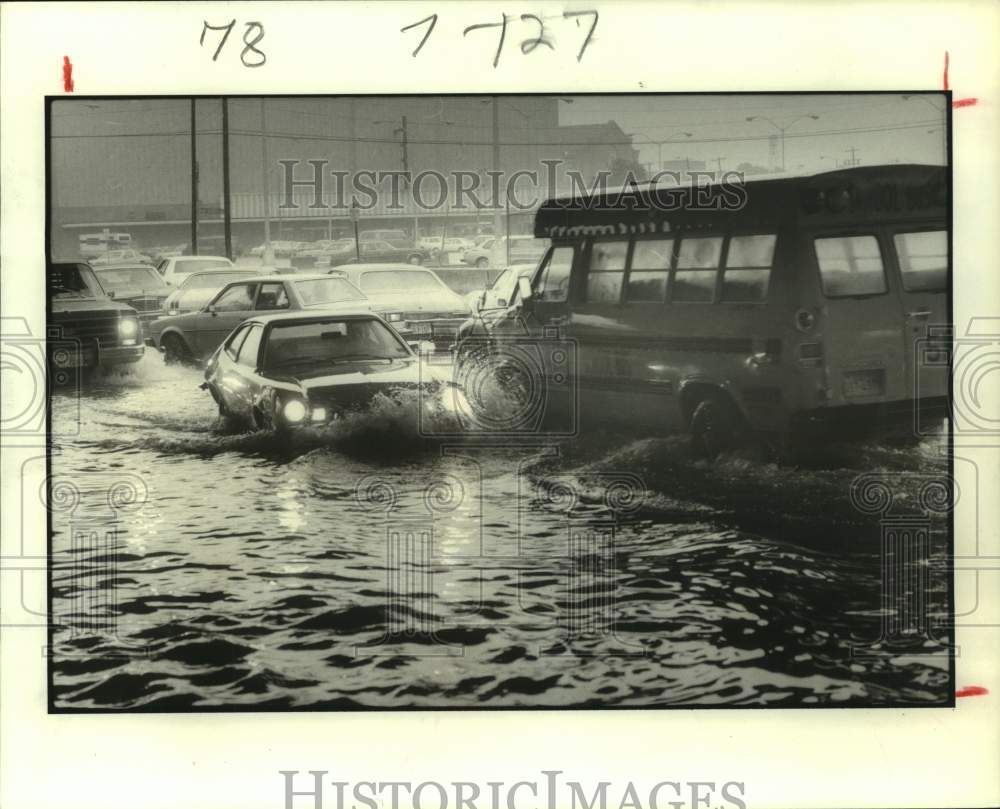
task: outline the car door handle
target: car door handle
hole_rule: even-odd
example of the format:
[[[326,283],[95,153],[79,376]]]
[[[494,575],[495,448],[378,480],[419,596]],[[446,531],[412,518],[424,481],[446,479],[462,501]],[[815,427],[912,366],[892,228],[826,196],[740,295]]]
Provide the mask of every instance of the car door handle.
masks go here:
[[[927,318],[932,314],[930,310],[915,310],[913,311],[907,312],[907,318]]]

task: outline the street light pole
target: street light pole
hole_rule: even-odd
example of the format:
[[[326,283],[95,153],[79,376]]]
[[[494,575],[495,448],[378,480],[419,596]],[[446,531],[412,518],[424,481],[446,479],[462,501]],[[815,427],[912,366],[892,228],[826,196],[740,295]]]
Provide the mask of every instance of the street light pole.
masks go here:
[[[263,96],[260,101],[262,158],[261,175],[263,198],[264,246],[263,257],[265,265],[269,264],[268,259],[270,259],[270,264],[274,263],[270,237],[269,197],[268,174],[268,152],[266,118],[265,101]]]
[[[196,129],[196,100],[192,98],[190,104],[190,130],[191,136],[190,143],[191,165],[191,224],[190,251],[191,255],[198,255],[197,239],[198,235],[198,175]]]
[[[499,239],[503,226],[503,216],[499,204],[498,194],[499,190],[500,152],[500,137],[499,104],[498,96],[494,95],[491,100],[492,104],[492,162],[494,190],[493,198],[494,214],[494,236]],[[506,239],[509,244],[509,231]],[[506,226],[509,230],[509,218]]]
[[[765,116],[756,115],[747,117],[745,121],[750,122],[756,120],[762,120],[769,123],[778,130],[780,134],[781,150],[781,171],[785,172],[786,168],[785,147],[785,132],[796,123],[807,118],[818,120],[820,116],[815,114],[806,114],[800,116],[784,126],[781,126],[769,118]]]

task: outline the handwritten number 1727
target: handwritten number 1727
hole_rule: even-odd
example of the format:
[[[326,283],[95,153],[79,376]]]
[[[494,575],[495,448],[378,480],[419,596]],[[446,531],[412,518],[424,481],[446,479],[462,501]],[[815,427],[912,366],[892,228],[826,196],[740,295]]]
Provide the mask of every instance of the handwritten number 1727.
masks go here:
[[[244,47],[240,56],[243,65],[251,68],[262,67],[266,62],[266,54],[255,46],[264,38],[264,29],[262,23],[255,21],[245,22],[245,30],[243,36]],[[199,43],[202,47],[205,42],[206,35],[209,31],[224,32],[212,56],[212,62],[217,61],[237,21],[235,18],[225,25],[214,26],[204,21]]]

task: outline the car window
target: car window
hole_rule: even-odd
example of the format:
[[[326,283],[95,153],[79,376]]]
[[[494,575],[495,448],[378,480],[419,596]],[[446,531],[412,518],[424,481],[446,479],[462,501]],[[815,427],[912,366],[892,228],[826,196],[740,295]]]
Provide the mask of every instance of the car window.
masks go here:
[[[635,241],[626,290],[626,300],[632,302],[663,302],[666,297],[667,282],[672,256],[674,239],[644,239]]]
[[[328,277],[321,279],[314,279],[295,282],[295,287],[304,305],[308,306],[354,300],[365,300],[364,294],[346,279],[338,277]]]
[[[263,327],[258,324],[254,324],[248,331],[248,333],[238,350],[237,362],[242,365],[252,368],[256,368],[261,339],[263,331]]]
[[[594,242],[591,248],[586,291],[586,301],[593,303],[619,303],[629,241],[614,241],[612,242]]]
[[[224,259],[191,258],[191,259],[176,260],[174,271],[175,275],[185,275],[196,271],[209,269],[215,267],[228,267],[232,266],[228,260]]]
[[[813,241],[820,270],[823,293],[828,297],[842,297],[881,294],[888,290],[882,258],[876,236],[845,236],[818,238]]]
[[[225,348],[225,352],[231,359],[236,360],[239,350],[249,331],[249,326],[245,325],[238,328],[233,334],[227,342]]]
[[[257,310],[275,310],[288,309],[291,305],[285,287],[283,283],[262,283],[257,296],[256,307]]]
[[[235,284],[222,292],[212,303],[215,310],[221,312],[248,311],[252,308],[254,284]]]
[[[672,302],[712,302],[715,296],[715,287],[722,247],[723,237],[712,237],[686,238],[681,240],[678,252],[677,267],[674,274],[671,296]]]
[[[402,358],[411,356],[410,352],[397,336],[380,321],[373,319],[334,319],[311,323],[281,322],[272,325],[266,346],[263,367],[273,369],[294,364],[331,363],[352,359],[391,358]]]
[[[574,255],[574,248],[569,246],[561,246],[553,249],[548,257],[540,275],[540,279],[536,294],[540,300],[548,302],[562,302],[567,301],[570,277]]]
[[[753,302],[765,300],[767,294],[776,240],[775,234],[733,236],[730,240],[723,277],[721,299],[725,302]]]
[[[162,279],[151,269],[138,268],[107,269],[97,273],[103,287],[113,289],[136,288],[162,288],[166,286]]]
[[[948,275],[947,232],[943,230],[895,234],[894,239],[895,249],[898,257],[904,290],[909,292],[932,291],[945,291],[947,287]]]

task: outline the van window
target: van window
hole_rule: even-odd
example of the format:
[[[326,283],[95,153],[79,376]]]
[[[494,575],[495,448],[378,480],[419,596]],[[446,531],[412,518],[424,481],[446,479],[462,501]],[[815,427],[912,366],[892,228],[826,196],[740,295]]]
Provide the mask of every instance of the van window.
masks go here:
[[[626,299],[631,302],[663,302],[666,297],[667,280],[673,251],[673,239],[658,239],[635,241],[626,290]]]
[[[711,302],[714,298],[715,287],[723,241],[722,237],[705,237],[703,238],[686,238],[681,240],[671,296],[673,302]]]
[[[619,303],[629,241],[616,241],[614,242],[594,242],[591,249],[587,280],[586,301],[590,303]]]
[[[815,239],[815,249],[820,271],[823,292],[828,297],[840,297],[881,294],[888,291],[882,258],[876,237],[868,235],[819,238]]]
[[[735,236],[730,239],[725,268],[723,275],[721,300],[725,302],[752,302],[761,301],[766,298],[776,239],[776,234]]]
[[[561,246],[553,249],[548,258],[540,276],[540,285],[535,291],[540,301],[550,302],[563,302],[567,300],[569,287],[569,282],[574,254],[574,248],[569,246]]]
[[[904,290],[912,292],[933,291],[945,291],[947,287],[947,235],[945,230],[895,234],[894,239],[895,247],[899,262]]]

